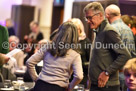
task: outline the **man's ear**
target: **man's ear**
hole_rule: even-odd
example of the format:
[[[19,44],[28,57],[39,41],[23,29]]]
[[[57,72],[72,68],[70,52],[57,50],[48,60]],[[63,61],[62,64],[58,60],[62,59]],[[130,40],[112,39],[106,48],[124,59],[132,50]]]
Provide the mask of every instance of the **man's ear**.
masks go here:
[[[131,29],[131,24],[129,24],[128,25]]]
[[[99,14],[102,19],[103,17],[104,16],[102,12],[99,13],[101,14]]]
[[[109,14],[106,13],[105,15],[107,19],[108,18],[110,17]]]
[[[109,14],[106,14],[106,17],[109,18],[110,17]]]

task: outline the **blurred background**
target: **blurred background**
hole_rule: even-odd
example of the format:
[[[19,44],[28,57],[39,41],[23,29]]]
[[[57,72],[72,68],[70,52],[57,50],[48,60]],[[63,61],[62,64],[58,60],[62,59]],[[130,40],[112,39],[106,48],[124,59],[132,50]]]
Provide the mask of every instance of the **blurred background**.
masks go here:
[[[68,20],[70,18],[77,17],[75,18],[80,18],[81,20],[84,24],[87,36],[91,39],[92,36],[89,35],[91,35],[91,31],[89,31],[89,27],[88,26],[84,20],[84,16],[83,11],[84,6],[90,2],[97,1],[101,2],[104,7],[105,7],[110,4],[115,4],[119,5],[122,14],[135,15],[136,15],[136,0],[0,0],[0,23],[1,25],[5,25],[5,20],[8,18],[12,19],[14,26],[13,26],[15,30],[16,34],[16,37],[17,35],[22,43],[24,35],[28,34],[31,32],[29,26],[30,22],[34,20],[38,22],[40,26],[40,29],[43,34],[45,39],[49,40],[49,37],[51,33],[52,32],[63,22]]]

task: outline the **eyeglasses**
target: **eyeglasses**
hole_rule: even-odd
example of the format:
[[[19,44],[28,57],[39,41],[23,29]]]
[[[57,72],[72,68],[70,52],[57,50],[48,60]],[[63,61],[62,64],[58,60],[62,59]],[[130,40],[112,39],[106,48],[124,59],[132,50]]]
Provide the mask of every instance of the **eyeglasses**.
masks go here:
[[[92,18],[96,15],[100,13],[101,12],[97,13],[91,16],[84,17],[85,21],[87,21],[90,20],[88,21],[92,20]]]

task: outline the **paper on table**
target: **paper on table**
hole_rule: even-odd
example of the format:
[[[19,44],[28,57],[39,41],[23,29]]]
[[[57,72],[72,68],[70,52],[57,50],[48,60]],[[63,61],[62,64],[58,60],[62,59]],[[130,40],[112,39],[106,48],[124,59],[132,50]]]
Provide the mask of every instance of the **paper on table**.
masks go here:
[[[9,58],[10,57],[17,53],[21,51],[21,49],[15,49],[6,54]]]

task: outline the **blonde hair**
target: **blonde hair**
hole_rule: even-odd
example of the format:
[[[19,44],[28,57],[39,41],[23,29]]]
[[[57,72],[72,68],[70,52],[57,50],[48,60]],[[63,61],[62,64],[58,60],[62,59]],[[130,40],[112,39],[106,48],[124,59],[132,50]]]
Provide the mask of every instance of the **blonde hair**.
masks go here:
[[[79,40],[82,40],[86,38],[86,36],[83,23],[82,22],[79,18],[74,18],[70,19],[71,23],[72,21],[80,31],[79,32]]]
[[[29,26],[32,27],[34,25],[39,26],[39,23],[35,21],[31,21]]]
[[[8,27],[13,27],[13,25],[14,25],[12,20],[10,19],[6,19],[6,23],[9,24],[5,26]]]
[[[128,60],[123,69],[124,73],[124,74],[128,73],[129,70],[136,71],[136,58],[134,58],[129,60]]]

